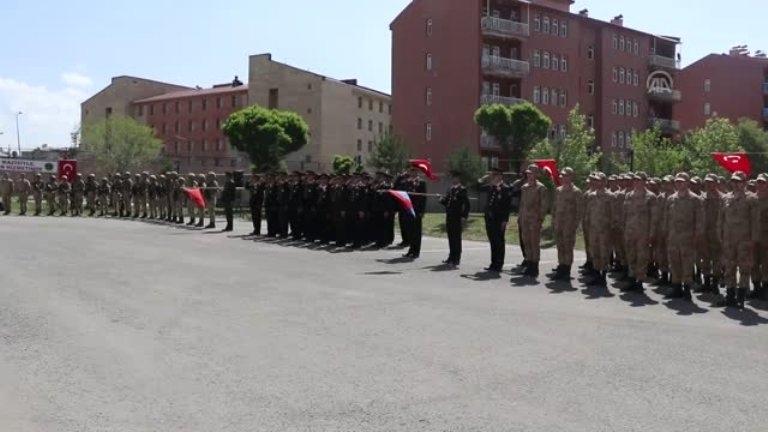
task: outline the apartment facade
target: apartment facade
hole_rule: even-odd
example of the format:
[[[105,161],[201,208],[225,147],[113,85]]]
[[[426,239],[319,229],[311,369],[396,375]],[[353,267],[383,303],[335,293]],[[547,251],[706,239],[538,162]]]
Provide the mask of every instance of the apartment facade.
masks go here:
[[[249,74],[248,97],[250,102],[265,107],[296,112],[304,118],[310,128],[310,140],[304,148],[285,157],[289,170],[303,170],[330,171],[335,154],[352,156],[364,165],[370,156],[376,141],[390,126],[391,104],[390,95],[358,85],[357,80],[338,80],[272,60],[271,54],[252,55],[249,60]]]
[[[514,104],[524,100],[534,103],[553,120],[552,138],[566,134],[567,114],[577,103],[596,132],[597,147],[627,156],[631,148],[631,132],[658,124],[666,135],[673,136],[679,132],[679,123],[673,119],[674,109],[683,96],[675,86],[679,67],[676,38],[653,35],[625,27],[621,15],[607,22],[590,18],[587,9],[572,14],[570,0],[413,0],[392,23],[392,78],[393,128],[421,157],[429,157],[436,166],[444,170],[450,152],[465,144],[478,150],[490,166],[498,166],[501,149],[493,139],[484,135],[474,121],[474,113],[479,106],[491,103]]]
[[[731,48],[728,54],[711,54],[689,65],[680,72],[680,89],[686,96],[680,105],[680,109],[676,111],[676,117],[684,131],[703,127],[710,118],[719,117],[737,121],[742,118],[753,119],[768,129],[768,57],[759,51],[752,56],[744,45]]]
[[[176,91],[133,101],[133,117],[154,129],[157,135],[164,143],[163,152],[173,163],[176,170],[183,172],[220,172],[249,169],[248,158],[232,148],[222,130],[223,123],[231,113],[248,106],[248,86],[235,80],[230,84],[224,84],[205,89],[195,89]]]

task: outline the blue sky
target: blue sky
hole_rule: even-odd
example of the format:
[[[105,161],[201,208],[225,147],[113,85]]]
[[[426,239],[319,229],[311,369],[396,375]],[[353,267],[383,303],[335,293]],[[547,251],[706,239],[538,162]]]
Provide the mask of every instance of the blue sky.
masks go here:
[[[274,59],[336,78],[358,78],[361,84],[388,92],[390,88],[390,40],[389,23],[410,0],[334,0],[322,1],[300,0],[285,1],[237,0],[214,2],[199,0],[112,0],[1,0],[0,5],[0,133],[0,147],[16,146],[15,112],[23,111],[20,121],[22,148],[33,148],[45,143],[51,146],[65,146],[79,119],[79,103],[107,85],[112,76],[133,75],[187,85],[204,87],[231,80],[235,74],[247,80],[247,56],[270,51]],[[606,20],[623,13],[626,26],[654,33],[680,36],[683,40],[682,51],[683,63],[687,64],[711,52],[724,52],[734,44],[748,44],[752,50],[768,50],[768,34],[763,30],[768,7],[764,0],[731,0],[727,2],[708,0],[577,0],[571,11],[588,8],[592,17]]]

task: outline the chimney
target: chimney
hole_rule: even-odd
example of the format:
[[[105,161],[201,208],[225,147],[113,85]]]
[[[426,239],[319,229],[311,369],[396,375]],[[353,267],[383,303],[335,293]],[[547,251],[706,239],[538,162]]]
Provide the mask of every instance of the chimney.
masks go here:
[[[623,15],[616,15],[610,22],[610,23],[618,26],[623,26]]]
[[[589,13],[588,9],[582,9],[582,10],[578,12],[579,16],[587,18],[588,16],[589,18]]]

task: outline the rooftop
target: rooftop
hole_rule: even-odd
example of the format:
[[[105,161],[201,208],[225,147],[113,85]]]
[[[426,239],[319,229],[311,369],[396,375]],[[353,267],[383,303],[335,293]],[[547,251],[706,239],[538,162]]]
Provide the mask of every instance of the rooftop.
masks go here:
[[[207,95],[213,95],[228,94],[248,91],[248,86],[245,84],[234,86],[230,85],[224,86],[220,86],[218,85],[211,88],[204,89],[202,88],[176,91],[134,101],[134,103],[143,103],[170,100],[189,98]]]

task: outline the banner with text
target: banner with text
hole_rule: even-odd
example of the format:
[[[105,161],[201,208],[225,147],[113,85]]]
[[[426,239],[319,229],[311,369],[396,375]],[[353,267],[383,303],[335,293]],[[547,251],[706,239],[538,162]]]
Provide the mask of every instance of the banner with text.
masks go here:
[[[0,158],[0,173],[4,172],[13,173],[33,173],[56,174],[58,170],[58,166],[56,162],[21,159],[13,158]]]

